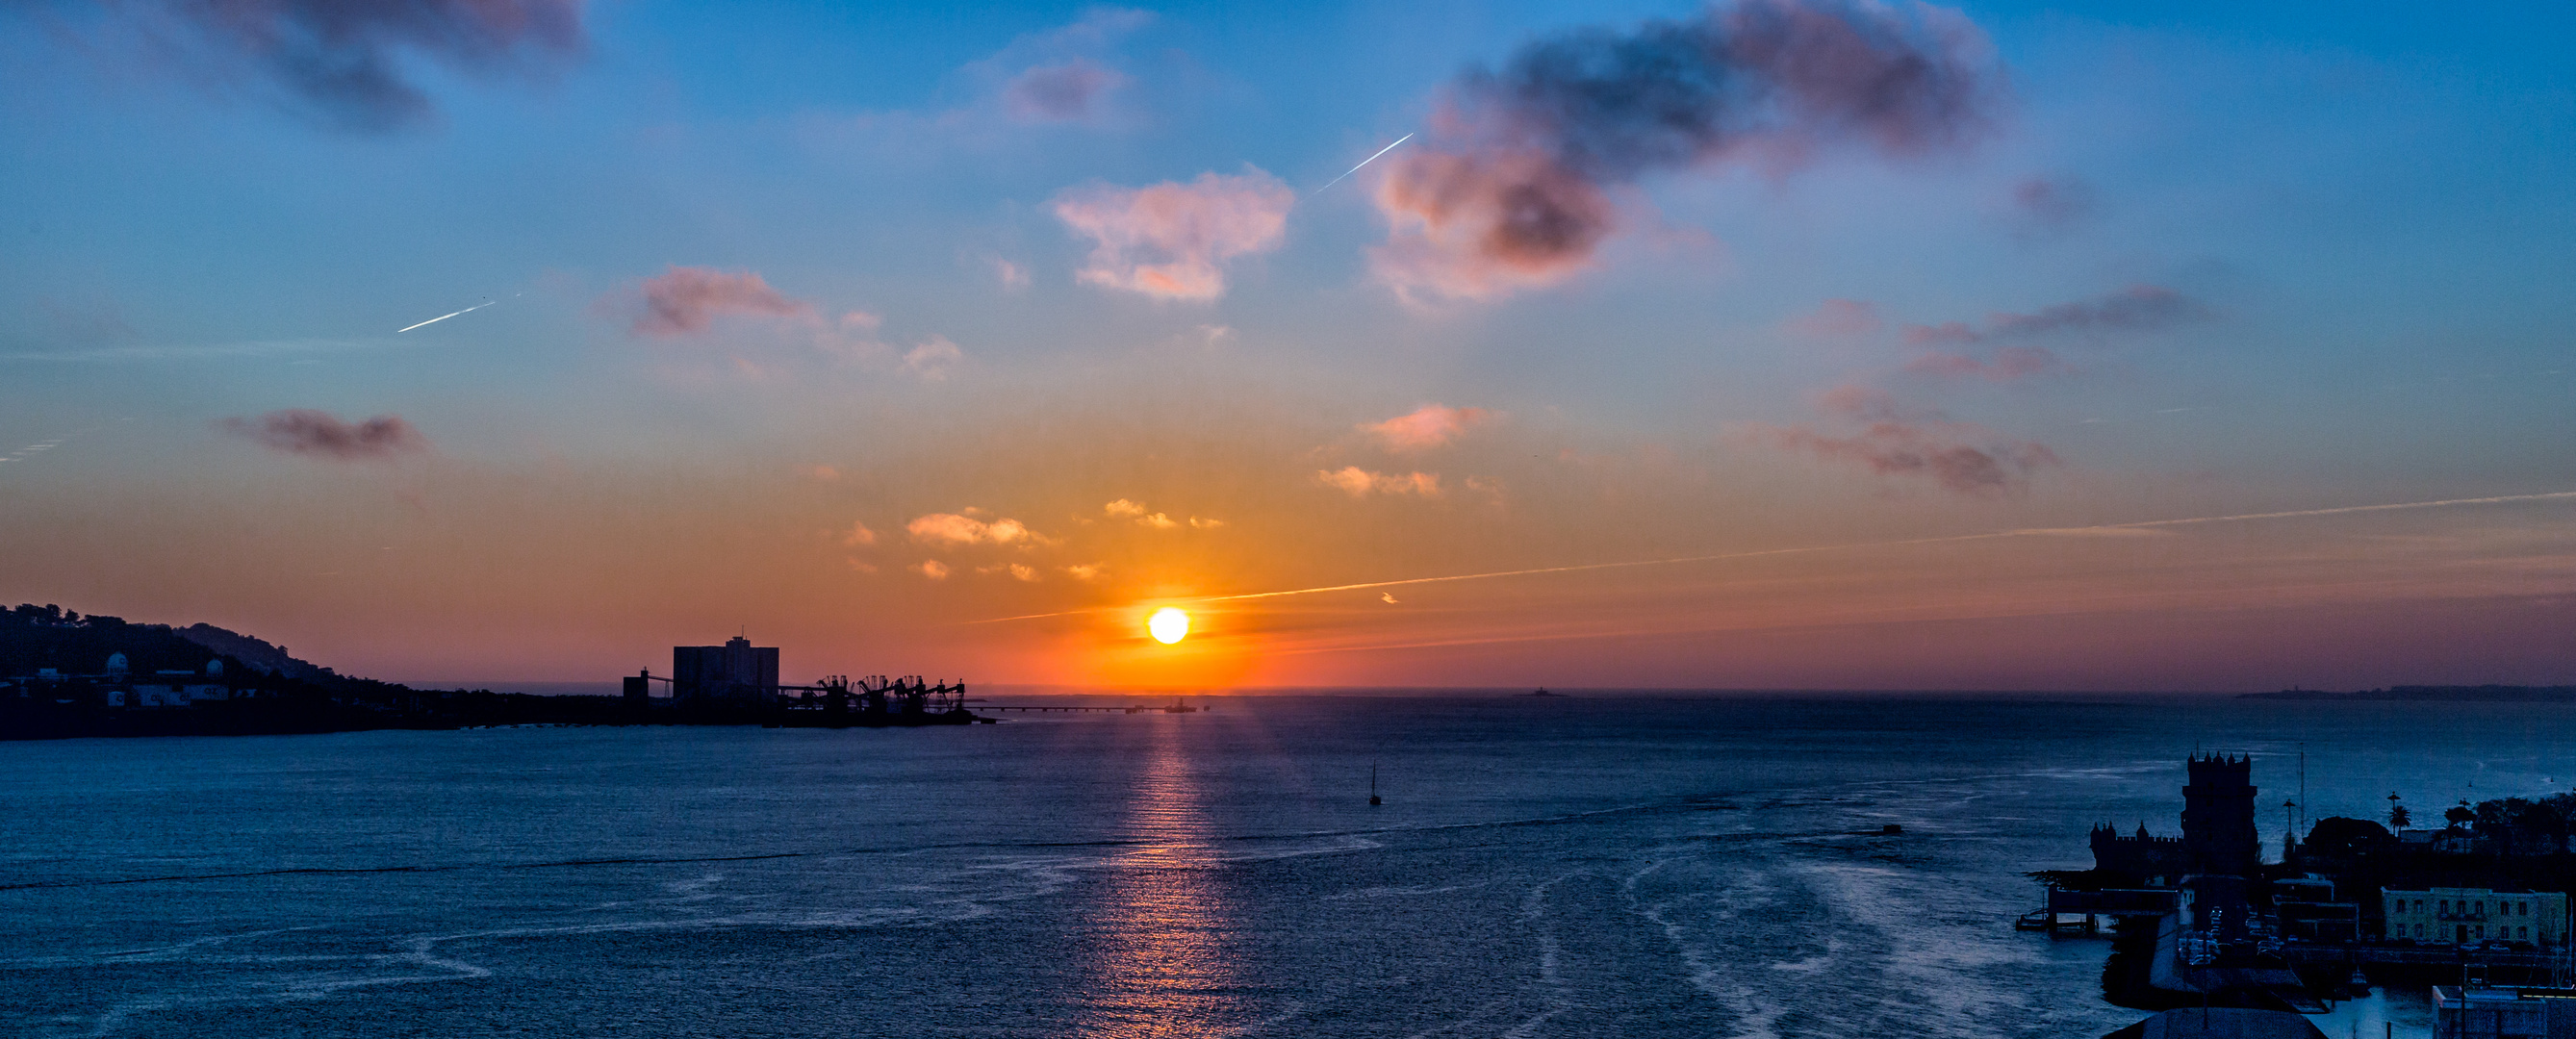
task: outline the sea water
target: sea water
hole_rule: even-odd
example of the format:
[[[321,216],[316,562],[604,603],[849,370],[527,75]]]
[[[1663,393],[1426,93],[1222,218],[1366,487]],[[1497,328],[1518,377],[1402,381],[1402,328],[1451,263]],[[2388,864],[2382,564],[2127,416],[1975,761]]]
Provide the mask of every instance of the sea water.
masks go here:
[[[1003,725],[928,729],[556,728],[0,743],[0,1034],[39,1036],[2097,1036],[2144,1016],[2102,1001],[2103,941],[2015,932],[2011,921],[2038,901],[2028,870],[2087,866],[2086,830],[2097,821],[2174,832],[2185,757],[2196,749],[2252,753],[2267,846],[2276,854],[2287,812],[2382,818],[2395,791],[2426,818],[2455,800],[2564,791],[2576,776],[2576,712],[2548,706],[2289,703],[2197,698],[2023,699],[1488,695],[1214,698],[1211,712],[1013,716]],[[2397,992],[2326,1022],[2334,1036],[2390,1016],[2400,1036],[2426,1025],[2420,998]]]

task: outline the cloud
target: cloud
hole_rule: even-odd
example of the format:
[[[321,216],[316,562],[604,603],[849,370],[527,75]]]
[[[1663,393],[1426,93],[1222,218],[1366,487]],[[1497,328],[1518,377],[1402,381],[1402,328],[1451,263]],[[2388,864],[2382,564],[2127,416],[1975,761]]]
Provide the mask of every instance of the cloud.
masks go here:
[[[930,580],[944,580],[951,574],[951,569],[945,564],[937,560],[925,560],[909,568]]]
[[[851,557],[845,557],[845,561],[854,571],[865,574],[874,574],[878,572],[878,567],[873,564]]]
[[[1105,573],[1105,568],[1101,563],[1068,565],[1062,568],[1065,573],[1079,580],[1087,582],[1096,580]]]
[[[1864,467],[1881,476],[1928,478],[1947,491],[1971,497],[1992,497],[2022,492],[2035,472],[2060,464],[2058,456],[2041,444],[2014,441],[1974,424],[1951,421],[1937,413],[1904,410],[1886,393],[1852,385],[1831,390],[1819,400],[1823,409],[1857,428],[1839,437],[1804,426],[1745,425],[1744,430],[1783,449]]]
[[[1382,495],[1409,495],[1427,498],[1439,497],[1443,493],[1438,475],[1419,472],[1401,475],[1372,472],[1356,466],[1351,466],[1338,470],[1319,470],[1315,475],[1316,482],[1342,491],[1358,499],[1374,493]]]
[[[1188,525],[1195,529],[1217,529],[1226,525],[1224,521],[1217,519],[1192,516],[1188,521]]]
[[[1017,580],[1033,583],[1041,580],[1038,572],[1032,567],[1018,563],[1006,563],[987,567],[978,568],[977,572],[985,574],[1007,574]]]
[[[673,266],[640,285],[644,310],[630,325],[633,333],[668,337],[708,331],[715,317],[726,314],[817,320],[813,305],[785,296],[769,286],[759,274],[750,271],[728,272],[702,267]],[[854,311],[843,320],[857,319],[863,328],[873,328],[874,316]]]
[[[1856,338],[1877,334],[1885,325],[1871,302],[1837,298],[1825,300],[1814,312],[1793,317],[1783,322],[1783,328],[1791,333],[1817,339]]]
[[[1371,253],[1377,275],[1403,295],[1483,299],[1558,282],[1585,268],[1622,222],[1610,193],[1651,174],[1757,161],[1785,171],[1827,145],[1851,144],[1897,158],[1961,149],[1989,126],[1998,85],[1984,33],[1958,13],[1919,3],[1903,9],[1862,0],[1743,0],[1683,21],[1653,20],[1626,34],[1589,28],[1524,46],[1498,72],[1474,69],[1448,84],[1424,145],[1391,157],[1375,201],[1390,224],[1389,240]]]
[[[1273,250],[1284,240],[1285,215],[1296,199],[1293,190],[1267,173],[1247,166],[1247,173],[1233,177],[1206,172],[1191,183],[1166,182],[1137,189],[1100,185],[1067,191],[1057,198],[1053,211],[1073,230],[1092,239],[1095,245],[1077,280],[1082,282],[1167,299],[1215,299],[1226,291],[1223,265],[1232,258]]]
[[[906,531],[915,542],[942,546],[991,545],[1028,545],[1045,541],[1018,520],[1003,518],[986,521],[973,516],[951,513],[932,513],[916,518],[906,525]]]
[[[1391,451],[1418,451],[1442,446],[1461,436],[1468,428],[1492,418],[1492,412],[1478,408],[1453,408],[1431,402],[1410,413],[1373,424],[1364,424],[1358,428],[1377,439]]]
[[[233,417],[220,420],[215,425],[224,432],[244,437],[274,451],[341,461],[387,461],[405,454],[427,451],[429,440],[407,421],[395,415],[381,415],[353,424],[320,410],[286,409],[251,418]]]
[[[1381,597],[1382,601],[1388,604],[1398,604],[1399,600],[1390,592],[1382,592]]]
[[[113,27],[138,32],[142,48],[155,59],[172,58],[207,67],[216,80],[235,78],[238,65],[283,91],[290,106],[341,130],[385,133],[434,121],[436,108],[406,68],[421,58],[471,76],[546,78],[575,61],[587,47],[584,0],[370,0],[361,3],[318,0],[147,0],[106,6]]]
[[[2050,334],[2104,331],[2158,331],[2208,316],[2206,308],[2172,289],[2140,284],[2095,300],[2060,304],[2029,313],[1994,312],[1988,315],[1982,328],[1956,321],[1933,325],[1908,325],[1902,335],[1912,345],[1966,344]]]
[[[1537,155],[1466,155],[1419,151],[1400,159],[1383,182],[1376,202],[1393,225],[1388,242],[1370,252],[1376,275],[1412,299],[1417,292],[1451,298],[1484,299],[1555,283],[1588,265],[1598,244],[1615,229],[1616,208],[1600,186]]]
[[[933,335],[902,355],[902,364],[906,370],[927,381],[944,381],[951,368],[963,360],[964,354],[961,348],[943,336]]]
[[[1018,263],[998,256],[989,256],[985,259],[993,271],[996,278],[1006,291],[1016,291],[1026,288],[1030,283],[1030,277],[1025,267]]]
[[[1087,59],[1079,58],[1030,68],[1013,77],[1002,89],[1003,106],[1012,119],[1024,123],[1089,123],[1100,117],[1106,96],[1130,82],[1126,75]]]
[[[861,521],[854,521],[851,527],[843,536],[843,543],[847,546],[873,545],[878,541],[878,535]]]
[[[1130,520],[1140,525],[1158,529],[1172,529],[1183,525],[1161,512],[1151,512],[1143,504],[1122,498],[1108,503],[1104,506],[1104,513],[1112,518]],[[1201,526],[1200,522],[1194,518],[1189,522],[1192,527]]]
[[[2086,182],[2072,177],[2032,177],[2017,182],[2009,193],[2013,211],[2031,230],[2052,231],[2063,230],[2095,214],[2099,208],[2096,194]]]
[[[823,482],[837,482],[843,474],[835,467],[823,464],[798,465],[796,470],[800,476]]]

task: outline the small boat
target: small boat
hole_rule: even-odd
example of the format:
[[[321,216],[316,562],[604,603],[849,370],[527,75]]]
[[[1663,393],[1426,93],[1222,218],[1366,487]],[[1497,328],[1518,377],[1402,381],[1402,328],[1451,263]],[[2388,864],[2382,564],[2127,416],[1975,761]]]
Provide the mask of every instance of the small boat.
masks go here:
[[[1373,764],[1371,774],[1369,804],[1373,806],[1382,806],[1382,801],[1377,792],[1377,769]]]

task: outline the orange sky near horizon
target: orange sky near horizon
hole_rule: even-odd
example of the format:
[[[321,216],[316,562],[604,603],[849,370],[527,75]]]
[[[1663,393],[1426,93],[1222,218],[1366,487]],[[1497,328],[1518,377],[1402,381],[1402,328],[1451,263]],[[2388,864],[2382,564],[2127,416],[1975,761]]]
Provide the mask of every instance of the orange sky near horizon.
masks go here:
[[[1794,0],[1598,0],[1556,5],[786,6],[723,20],[678,5],[0,4],[0,191],[0,601],[241,631],[347,673],[432,686],[610,681],[737,633],[781,649],[786,677],[907,673],[987,685],[1199,689],[1420,687],[2220,690],[2576,680],[2576,497],[2576,450],[2569,356],[2576,213],[2563,37],[2528,9],[2239,5],[2095,10]],[[1164,603],[1191,610],[1193,635],[1165,647],[1141,623]],[[2117,525],[2493,497],[2426,508]]]

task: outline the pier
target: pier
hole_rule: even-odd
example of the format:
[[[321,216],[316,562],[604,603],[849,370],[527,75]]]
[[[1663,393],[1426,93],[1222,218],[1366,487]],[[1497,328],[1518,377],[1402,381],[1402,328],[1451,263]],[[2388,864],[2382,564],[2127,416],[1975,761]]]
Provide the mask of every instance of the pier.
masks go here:
[[[1160,706],[1139,704],[1123,705],[1055,705],[1029,704],[995,704],[980,700],[967,701],[979,705],[976,709],[995,712],[1014,711],[1028,712],[1113,713],[1133,714],[1148,713],[1179,714],[1198,713],[1209,708],[1188,706],[1176,699],[1174,703]]]

